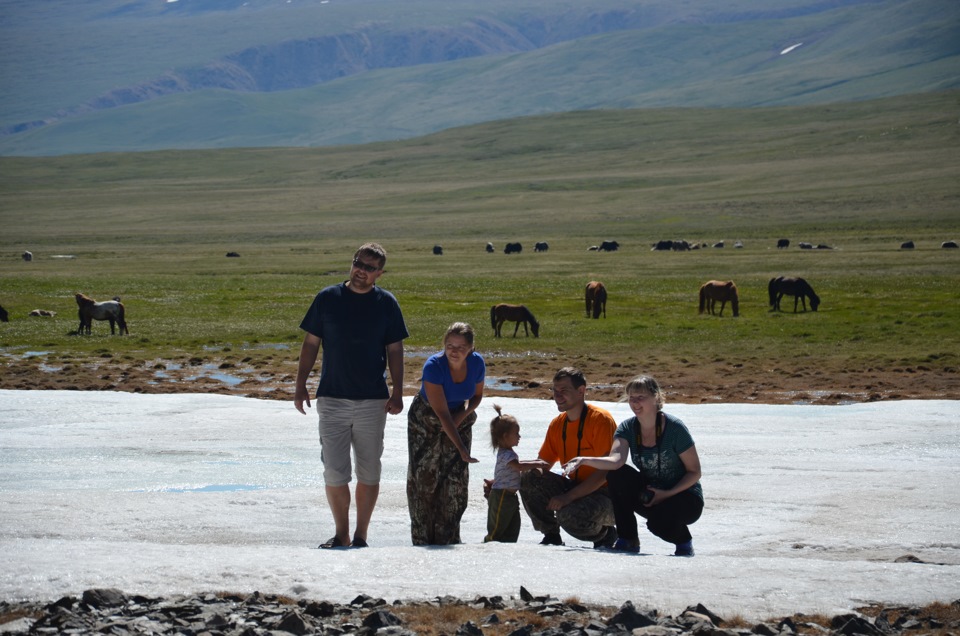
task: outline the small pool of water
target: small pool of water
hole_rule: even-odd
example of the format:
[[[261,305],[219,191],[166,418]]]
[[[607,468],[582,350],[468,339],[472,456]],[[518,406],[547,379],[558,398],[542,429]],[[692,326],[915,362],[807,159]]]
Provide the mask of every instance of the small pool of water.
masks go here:
[[[504,391],[512,391],[519,390],[523,388],[506,379],[488,375],[485,379],[484,384],[485,388],[494,389]]]
[[[213,484],[204,486],[192,488],[183,488],[171,487],[159,489],[159,492],[178,493],[187,493],[230,492],[251,491],[264,489],[265,487],[261,485],[241,484]]]

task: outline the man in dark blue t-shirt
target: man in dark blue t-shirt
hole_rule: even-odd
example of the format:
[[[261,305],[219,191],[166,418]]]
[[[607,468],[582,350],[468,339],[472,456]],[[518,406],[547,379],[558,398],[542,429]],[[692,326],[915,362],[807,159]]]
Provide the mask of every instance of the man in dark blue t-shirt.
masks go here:
[[[310,398],[306,383],[322,347],[323,355],[316,402],[326,495],[334,518],[336,534],[320,548],[365,547],[370,519],[378,497],[386,415],[402,412],[403,364],[403,339],[409,335],[397,300],[392,294],[376,286],[386,261],[386,251],[377,243],[366,243],[354,255],[349,280],[324,289],[317,295],[300,326],[306,333],[301,347],[295,391],[295,408],[305,415],[304,404],[310,408]],[[349,532],[351,447],[356,459],[356,495],[357,519],[352,541]],[[392,391],[388,389],[385,373],[389,367]]]

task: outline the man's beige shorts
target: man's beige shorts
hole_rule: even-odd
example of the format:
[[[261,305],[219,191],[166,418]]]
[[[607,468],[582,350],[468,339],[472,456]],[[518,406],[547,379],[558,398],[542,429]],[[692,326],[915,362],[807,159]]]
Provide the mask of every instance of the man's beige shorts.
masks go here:
[[[379,485],[381,473],[381,459],[384,448],[384,434],[386,422],[386,399],[351,400],[327,397],[319,397],[315,403],[319,418],[318,430],[322,449],[321,457],[324,467],[323,475],[326,486],[344,486],[351,482],[351,446],[355,460],[357,482],[366,485]]]

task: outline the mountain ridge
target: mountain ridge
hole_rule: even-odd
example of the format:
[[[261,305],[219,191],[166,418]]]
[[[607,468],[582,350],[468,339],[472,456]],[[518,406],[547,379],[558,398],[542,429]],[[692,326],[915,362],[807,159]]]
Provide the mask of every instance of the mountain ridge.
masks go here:
[[[826,0],[771,9],[745,1],[723,11],[693,10],[682,12],[630,2],[601,10],[589,7],[548,13],[530,11],[474,16],[453,26],[441,24],[413,27],[376,21],[343,32],[248,46],[212,61],[165,72],[147,81],[123,85],[50,115],[10,122],[0,128],[0,155],[238,145],[318,145],[375,141],[428,133],[441,128],[506,117],[589,108],[627,108],[653,105],[742,106],[854,99],[960,87],[960,43],[960,10],[932,0]],[[261,131],[255,116],[243,121],[226,113],[218,120],[197,112],[202,107],[230,111],[240,104],[241,111],[304,120],[304,127],[281,134]],[[326,127],[337,134],[317,130],[317,117],[339,119]],[[176,122],[188,122],[184,130],[204,129],[201,134],[176,132]],[[348,100],[360,98],[378,103],[358,106]],[[419,102],[420,112],[410,109],[403,99]],[[477,87],[454,76],[477,77]],[[369,110],[369,122],[354,115]],[[425,113],[438,124],[424,123]]]

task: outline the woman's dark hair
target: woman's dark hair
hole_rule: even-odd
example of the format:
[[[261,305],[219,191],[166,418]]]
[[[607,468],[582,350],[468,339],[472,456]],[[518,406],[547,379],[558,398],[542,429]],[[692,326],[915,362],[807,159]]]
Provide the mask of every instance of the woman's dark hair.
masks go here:
[[[472,348],[474,345],[474,330],[470,324],[465,322],[455,322],[448,327],[442,341],[443,345],[446,345],[447,338],[451,335],[458,335],[463,337]]]

